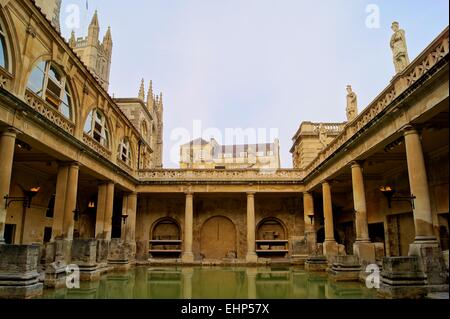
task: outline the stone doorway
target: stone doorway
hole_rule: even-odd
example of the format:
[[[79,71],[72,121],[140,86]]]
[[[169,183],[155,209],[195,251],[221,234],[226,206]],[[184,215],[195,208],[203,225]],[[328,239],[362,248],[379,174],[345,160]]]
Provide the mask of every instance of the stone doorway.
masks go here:
[[[231,256],[236,257],[236,228],[233,222],[228,218],[221,216],[216,216],[207,220],[204,224],[201,230],[201,239],[200,248],[202,256],[206,259],[220,259]]]

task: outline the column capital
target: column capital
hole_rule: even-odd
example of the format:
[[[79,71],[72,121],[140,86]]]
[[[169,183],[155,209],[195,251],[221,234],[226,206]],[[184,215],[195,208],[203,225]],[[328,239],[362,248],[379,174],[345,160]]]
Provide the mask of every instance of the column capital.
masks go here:
[[[357,167],[362,168],[362,167],[364,163],[364,161],[362,160],[354,160],[356,161],[352,161],[350,164],[351,168]]]
[[[79,162],[74,161],[62,162],[64,161],[59,161],[58,163],[58,167],[68,167],[79,168],[80,166]]]
[[[406,125],[402,130],[403,136],[408,136],[406,135],[414,134],[418,135],[419,133],[419,129],[411,125]]]
[[[323,180],[322,182],[321,180],[321,185],[330,185],[331,183],[331,181],[329,180]]]
[[[16,136],[22,132],[18,129],[14,127],[10,126],[8,126],[0,129],[0,135],[3,136],[18,137]]]
[[[246,192],[248,198],[249,197],[254,197],[256,193],[257,192],[253,192],[249,191],[251,192]]]
[[[185,197],[193,197],[194,196],[194,192],[192,191],[186,191],[183,193],[187,196]]]
[[[100,180],[99,182],[98,180],[98,186],[106,185],[110,185],[111,184],[115,185],[116,183],[112,181],[104,181]]]

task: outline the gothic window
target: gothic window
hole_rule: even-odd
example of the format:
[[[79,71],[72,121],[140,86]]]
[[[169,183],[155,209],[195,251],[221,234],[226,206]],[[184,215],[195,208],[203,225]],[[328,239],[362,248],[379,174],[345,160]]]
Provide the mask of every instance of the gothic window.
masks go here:
[[[8,67],[8,57],[6,43],[6,35],[3,27],[1,21],[0,22],[0,67],[2,67],[5,69],[9,68]]]
[[[67,78],[63,73],[58,70],[54,64],[48,61],[40,61],[33,70],[28,81],[28,88],[41,97],[51,106],[64,115],[67,119],[72,120],[72,96],[68,84]]]
[[[89,135],[95,140],[103,146],[107,148],[109,147],[109,131],[107,125],[106,118],[102,112],[98,109],[93,109],[88,115],[84,128],[84,132]]]
[[[123,138],[119,146],[119,159],[126,163],[128,165],[132,164],[131,163],[131,149],[129,141],[127,138]]]

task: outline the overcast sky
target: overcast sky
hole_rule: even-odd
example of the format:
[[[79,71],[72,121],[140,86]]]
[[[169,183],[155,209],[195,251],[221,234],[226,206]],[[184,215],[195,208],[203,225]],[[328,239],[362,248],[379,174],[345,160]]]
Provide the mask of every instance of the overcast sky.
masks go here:
[[[171,150],[179,141],[170,139],[175,128],[185,128],[192,132],[193,120],[200,120],[203,128],[217,128],[225,135],[225,128],[278,128],[281,147],[282,167],[292,167],[290,149],[293,136],[302,121],[340,122],[345,120],[346,85],[351,84],[358,95],[360,110],[366,107],[388,84],[394,73],[391,51],[389,45],[392,21],[397,20],[406,33],[411,61],[448,25],[448,0],[385,0],[381,1],[345,0],[132,0],[123,1],[113,0],[89,0],[86,9],[86,0],[63,0],[62,17],[62,32],[68,38],[71,30],[66,23],[68,4],[78,4],[81,12],[80,28],[75,29],[77,36],[85,35],[94,10],[98,9],[102,38],[107,27],[111,26],[114,45],[111,75],[110,94],[119,97],[137,96],[141,78],[152,80],[156,91],[163,91],[165,108],[164,167],[178,167],[178,158],[171,159]],[[376,10],[371,4],[375,4],[380,12],[379,28],[367,27],[368,16],[372,17]]]

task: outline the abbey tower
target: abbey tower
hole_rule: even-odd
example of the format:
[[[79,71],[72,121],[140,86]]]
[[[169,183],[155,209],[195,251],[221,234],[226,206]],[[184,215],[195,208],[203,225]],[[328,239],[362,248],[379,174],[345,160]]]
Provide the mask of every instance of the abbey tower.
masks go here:
[[[111,33],[111,29],[109,27],[103,38],[102,42],[99,41],[100,33],[100,29],[97,10],[96,10],[89,26],[87,37],[82,37],[76,38],[74,30],[72,33],[69,43],[73,50],[80,56],[82,60],[94,74],[105,90],[108,90],[111,66],[112,51],[113,45]]]

